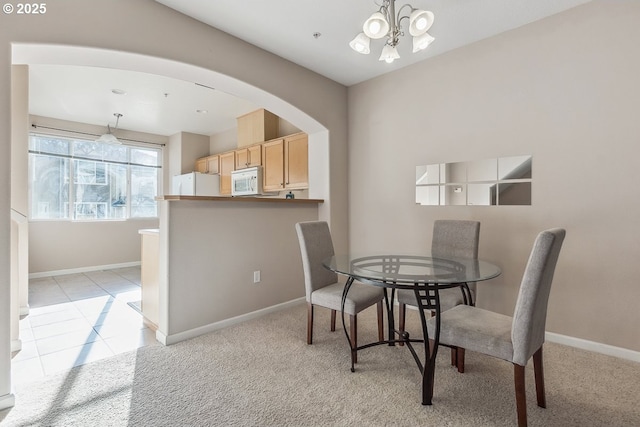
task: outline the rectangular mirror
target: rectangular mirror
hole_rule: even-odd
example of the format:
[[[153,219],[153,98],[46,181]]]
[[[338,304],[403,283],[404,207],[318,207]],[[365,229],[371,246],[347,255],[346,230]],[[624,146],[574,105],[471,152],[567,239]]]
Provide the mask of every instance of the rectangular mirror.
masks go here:
[[[416,167],[416,203],[423,205],[467,205],[484,206],[507,205],[532,205],[532,156],[524,155],[471,161],[433,164]]]

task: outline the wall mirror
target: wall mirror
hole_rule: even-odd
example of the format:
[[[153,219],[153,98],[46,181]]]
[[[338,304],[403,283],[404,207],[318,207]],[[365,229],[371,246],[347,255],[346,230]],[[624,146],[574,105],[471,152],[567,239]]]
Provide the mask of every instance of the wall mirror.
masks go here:
[[[527,155],[471,161],[424,165],[416,167],[416,203],[423,205],[479,205],[483,206],[506,205],[531,205],[532,185],[532,156]]]

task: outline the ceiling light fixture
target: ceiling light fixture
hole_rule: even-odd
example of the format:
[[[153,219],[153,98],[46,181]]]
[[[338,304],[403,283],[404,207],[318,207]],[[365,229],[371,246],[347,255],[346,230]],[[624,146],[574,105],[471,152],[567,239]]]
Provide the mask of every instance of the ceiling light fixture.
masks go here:
[[[94,141],[98,142],[110,144],[123,144],[113,134],[110,128],[109,123],[107,126],[107,132]],[[113,113],[116,118],[116,124],[114,130],[117,130],[120,117],[124,116],[119,113]]]
[[[409,33],[413,38],[413,53],[417,52],[429,46],[435,39],[427,33],[434,21],[434,16],[432,12],[413,8],[409,3],[401,6],[396,16],[395,7],[395,0],[383,0],[379,11],[375,12],[364,22],[363,29],[349,44],[352,49],[359,53],[366,54],[370,53],[370,40],[388,37],[378,60],[391,63],[400,57],[397,50],[397,46],[404,33],[401,27],[401,22],[405,19],[409,19]],[[402,16],[402,11],[407,7],[411,9],[411,14]]]

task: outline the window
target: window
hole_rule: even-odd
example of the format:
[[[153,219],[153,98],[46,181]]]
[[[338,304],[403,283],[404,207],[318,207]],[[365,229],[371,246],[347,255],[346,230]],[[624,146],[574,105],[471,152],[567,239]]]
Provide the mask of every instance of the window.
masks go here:
[[[154,217],[158,215],[156,198],[160,174],[160,150],[122,145],[114,145],[95,142],[32,134],[29,143],[30,203],[30,219],[113,220]]]

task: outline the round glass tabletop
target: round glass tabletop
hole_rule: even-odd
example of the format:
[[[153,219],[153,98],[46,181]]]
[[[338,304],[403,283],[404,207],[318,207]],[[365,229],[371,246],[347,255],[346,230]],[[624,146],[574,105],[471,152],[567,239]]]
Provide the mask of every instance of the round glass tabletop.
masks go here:
[[[487,280],[496,277],[501,274],[501,269],[497,266],[488,262],[476,259],[435,257],[411,255],[370,255],[366,256],[350,255],[337,255],[324,260],[323,265],[332,271],[368,281],[400,285],[405,284],[428,283],[444,285]]]

